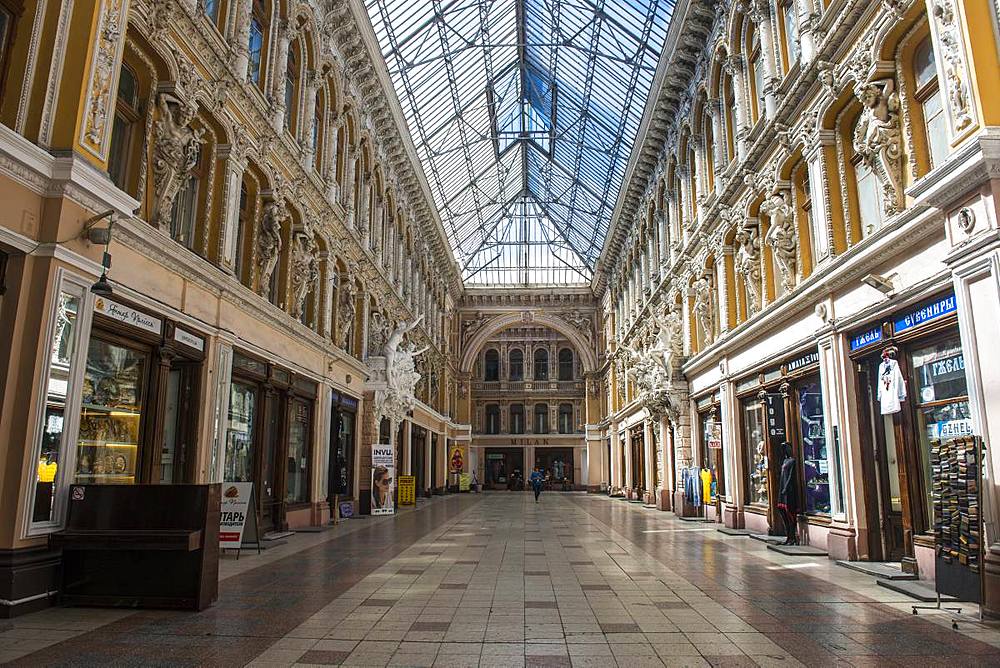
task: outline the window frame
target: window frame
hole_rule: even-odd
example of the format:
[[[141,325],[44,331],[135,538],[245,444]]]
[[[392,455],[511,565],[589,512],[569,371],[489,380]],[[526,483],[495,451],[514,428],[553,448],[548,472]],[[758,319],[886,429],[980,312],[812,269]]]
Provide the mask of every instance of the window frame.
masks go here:
[[[120,190],[127,191],[132,171],[131,157],[134,151],[136,134],[134,130],[135,126],[142,118],[142,96],[140,92],[140,81],[135,71],[130,65],[123,61],[119,73],[119,77],[114,114],[112,122],[112,133],[108,161],[108,176]],[[121,75],[126,70],[135,82],[136,97],[134,106],[123,101],[121,95]],[[123,126],[126,136],[122,142],[116,146],[115,137],[119,136],[115,130],[115,126],[120,117],[123,121]],[[116,169],[112,169],[112,164],[116,162],[116,157],[121,161],[120,184],[115,178]]]

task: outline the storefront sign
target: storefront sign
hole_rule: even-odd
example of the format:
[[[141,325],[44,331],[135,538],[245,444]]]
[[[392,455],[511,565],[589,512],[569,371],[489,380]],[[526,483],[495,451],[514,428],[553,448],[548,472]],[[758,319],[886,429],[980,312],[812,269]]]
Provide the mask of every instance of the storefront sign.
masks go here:
[[[772,445],[775,446],[786,440],[785,412],[784,407],[784,397],[779,393],[767,393],[765,397],[765,403],[767,415],[767,426],[769,439]]]
[[[857,334],[850,339],[850,350],[853,352],[874,344],[881,342],[883,338],[883,327],[880,325],[878,326]]]
[[[130,307],[120,304],[104,297],[98,297],[95,301],[95,311],[115,320],[158,335],[163,327],[160,319],[148,315]]]
[[[956,312],[957,308],[956,296],[950,294],[923,305],[901,316],[894,318],[894,333],[898,334]]]
[[[452,450],[450,460],[450,469],[452,473],[461,473],[464,468],[464,456],[462,448],[459,446],[455,446]]]
[[[787,364],[787,371],[792,372],[819,362],[819,351],[813,351],[793,360]]]
[[[398,501],[400,506],[410,506],[415,505],[416,495],[416,480],[415,476],[400,476],[398,488]]]
[[[393,490],[395,473],[395,458],[392,446],[381,444],[372,445],[371,482],[371,515],[390,515],[394,514]]]
[[[470,491],[471,487],[471,476],[467,473],[461,473],[459,476],[459,492],[466,492]]]
[[[224,483],[220,506],[220,519],[219,542],[220,547],[224,549],[240,549],[248,515],[250,511],[253,483],[249,482],[234,482],[232,483]]]
[[[179,328],[175,328],[174,333],[174,338],[177,342],[202,352],[204,351],[204,339]]]

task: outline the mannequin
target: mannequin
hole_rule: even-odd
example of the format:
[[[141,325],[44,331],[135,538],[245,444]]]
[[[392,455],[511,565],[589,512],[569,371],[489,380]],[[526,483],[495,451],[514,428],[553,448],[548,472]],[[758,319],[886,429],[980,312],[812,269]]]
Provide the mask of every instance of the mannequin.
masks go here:
[[[798,479],[796,461],[792,454],[792,445],[786,441],[781,444],[780,449],[783,458],[780,472],[778,502],[777,507],[785,528],[786,538],[784,545],[798,545],[796,518],[798,514],[798,502],[799,498]]]

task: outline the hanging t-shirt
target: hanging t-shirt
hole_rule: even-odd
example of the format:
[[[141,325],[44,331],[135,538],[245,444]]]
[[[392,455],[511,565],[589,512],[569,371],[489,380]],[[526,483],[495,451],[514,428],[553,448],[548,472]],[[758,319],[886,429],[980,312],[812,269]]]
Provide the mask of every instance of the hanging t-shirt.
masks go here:
[[[880,403],[882,416],[900,412],[902,403],[906,398],[906,392],[905,381],[902,375],[897,361],[887,357],[882,362],[879,368],[877,398]]]
[[[709,503],[712,497],[711,491],[712,485],[712,472],[708,469],[701,469],[700,476],[702,487],[702,497],[703,503]]]

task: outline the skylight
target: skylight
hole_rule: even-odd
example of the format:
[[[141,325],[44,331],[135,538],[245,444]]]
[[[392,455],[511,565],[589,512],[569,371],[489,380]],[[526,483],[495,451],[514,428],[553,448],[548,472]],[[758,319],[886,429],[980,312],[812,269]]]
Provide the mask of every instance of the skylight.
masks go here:
[[[604,243],[663,45],[674,0],[368,0],[367,8],[443,223],[467,283],[492,286],[565,285],[589,282]]]

